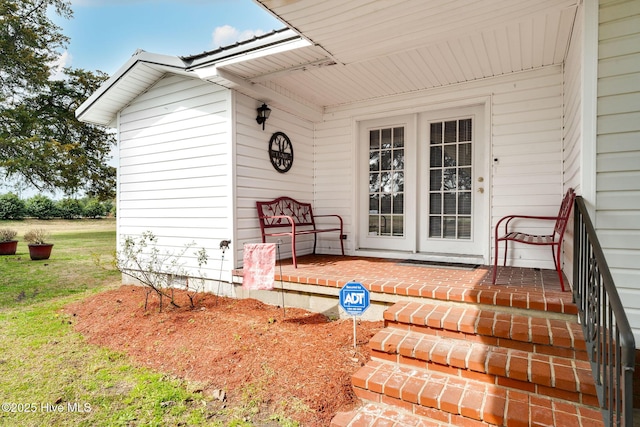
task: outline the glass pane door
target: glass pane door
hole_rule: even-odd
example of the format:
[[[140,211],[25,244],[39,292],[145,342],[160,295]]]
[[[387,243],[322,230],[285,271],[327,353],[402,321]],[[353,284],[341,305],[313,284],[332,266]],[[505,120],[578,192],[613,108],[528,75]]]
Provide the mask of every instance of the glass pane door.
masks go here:
[[[428,237],[434,239],[468,240],[472,239],[472,190],[473,128],[472,118],[465,119],[431,122],[429,132],[430,143],[429,148],[429,204]]]
[[[401,237],[405,236],[405,142],[404,127],[388,127],[386,128],[373,129],[369,131],[369,190],[368,199],[369,203],[368,228],[368,236],[382,236]]]

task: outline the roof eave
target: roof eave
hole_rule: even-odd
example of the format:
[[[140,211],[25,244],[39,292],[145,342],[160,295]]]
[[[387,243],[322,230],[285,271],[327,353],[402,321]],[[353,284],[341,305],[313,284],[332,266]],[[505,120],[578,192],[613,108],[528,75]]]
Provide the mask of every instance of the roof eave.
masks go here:
[[[157,54],[139,50],[132,55],[132,57],[107,80],[88,98],[77,108],[75,113],[78,120],[101,125],[108,126],[113,122],[115,116],[107,120],[94,121],[90,116],[94,109],[99,107],[100,103],[115,85],[126,79],[133,69],[142,64],[146,64],[156,69],[160,70],[164,69],[167,72],[186,75],[188,74],[185,68],[185,63],[179,57]],[[132,93],[131,97],[125,105],[139,94]],[[140,91],[146,90],[146,88]]]

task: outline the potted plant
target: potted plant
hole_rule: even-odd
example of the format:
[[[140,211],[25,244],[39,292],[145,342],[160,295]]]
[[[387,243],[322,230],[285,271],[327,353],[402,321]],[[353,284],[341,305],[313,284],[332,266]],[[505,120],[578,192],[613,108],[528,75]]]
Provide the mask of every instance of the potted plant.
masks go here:
[[[24,234],[24,238],[28,243],[31,260],[42,260],[49,259],[52,250],[53,244],[47,242],[50,236],[49,232],[44,229],[33,229]]]
[[[14,239],[17,234],[15,230],[8,228],[0,228],[0,255],[13,255],[16,253],[18,240]]]

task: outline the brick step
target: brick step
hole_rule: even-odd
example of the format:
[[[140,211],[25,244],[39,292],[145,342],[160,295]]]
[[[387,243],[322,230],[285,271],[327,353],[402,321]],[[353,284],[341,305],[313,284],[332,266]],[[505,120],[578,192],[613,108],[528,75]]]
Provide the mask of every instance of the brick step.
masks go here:
[[[532,426],[603,426],[602,417],[597,408],[540,395],[471,379],[446,374],[372,359],[352,377],[352,384],[356,395],[365,401],[393,406],[414,415],[423,417],[424,424],[431,421],[440,423],[470,426]],[[373,424],[347,424],[354,427]]]
[[[402,329],[387,327],[376,334],[369,342],[372,358],[430,371],[444,373],[457,377],[477,380],[485,383],[498,385],[594,406],[598,405],[597,395],[589,362],[585,360],[578,360],[502,347],[466,340],[455,339]]]
[[[363,280],[363,285],[373,293],[389,294],[404,297],[461,303],[487,305],[496,307],[531,310],[568,315],[577,315],[578,309],[572,298],[571,292],[561,292],[558,285],[558,291],[547,289],[543,292],[537,289],[531,277],[510,278],[511,274],[522,274],[526,269],[500,267],[498,273],[498,279],[500,283],[511,283],[507,285],[491,285],[490,280],[491,271],[484,272],[484,268],[478,269],[479,276],[474,273],[458,282],[452,282],[450,278],[451,273],[446,270],[432,269],[423,276],[410,280],[379,280],[371,281]],[[553,270],[545,271],[539,274],[558,274]],[[552,276],[550,281],[557,281],[557,276]],[[428,282],[423,278],[428,276]],[[468,283],[475,283],[469,287]],[[486,282],[484,277],[489,277]]]
[[[563,318],[533,317],[538,311],[531,311],[531,315],[482,309],[472,305],[457,305],[440,302],[426,302],[400,301],[384,311],[385,325],[407,330],[445,337],[478,342],[492,346],[509,348],[553,356],[587,360],[586,350],[581,327],[575,320],[574,315]]]
[[[358,427],[381,426],[406,427],[448,427],[452,424],[438,422],[434,420],[429,420],[424,417],[418,415],[412,414],[397,407],[376,403],[369,402],[351,411],[337,413],[331,422],[330,427]]]

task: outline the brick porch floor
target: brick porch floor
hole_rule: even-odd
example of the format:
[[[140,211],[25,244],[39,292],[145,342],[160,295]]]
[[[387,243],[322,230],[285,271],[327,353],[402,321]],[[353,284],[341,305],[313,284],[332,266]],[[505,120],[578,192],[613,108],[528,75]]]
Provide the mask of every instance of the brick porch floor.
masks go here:
[[[491,267],[483,266],[473,269],[465,269],[434,267],[426,265],[411,265],[397,259],[317,255],[309,255],[298,257],[298,268],[294,268],[290,260],[282,260],[282,266],[276,264],[276,279],[289,282],[339,287],[350,281],[360,282],[371,291],[402,295],[416,296],[448,301],[483,304],[545,311],[575,315],[577,310],[569,290],[562,293],[556,271],[525,268],[499,267],[496,285],[491,285]]]

